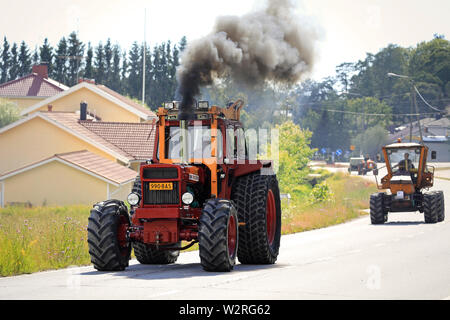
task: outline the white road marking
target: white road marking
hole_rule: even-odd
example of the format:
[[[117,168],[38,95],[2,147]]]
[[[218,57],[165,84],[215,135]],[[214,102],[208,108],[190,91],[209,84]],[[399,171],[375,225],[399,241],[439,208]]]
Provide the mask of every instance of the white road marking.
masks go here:
[[[320,262],[329,261],[335,258],[334,256],[330,256],[321,258],[315,260],[315,262]]]
[[[386,245],[386,243],[378,243],[373,246],[375,247],[381,247]]]
[[[362,252],[362,250],[360,249],[354,249],[356,250],[352,250],[345,253],[346,254],[354,254]]]
[[[180,290],[172,290],[170,291],[169,291],[158,293],[152,295],[146,296],[149,298],[154,298],[164,296],[175,294],[181,292]]]

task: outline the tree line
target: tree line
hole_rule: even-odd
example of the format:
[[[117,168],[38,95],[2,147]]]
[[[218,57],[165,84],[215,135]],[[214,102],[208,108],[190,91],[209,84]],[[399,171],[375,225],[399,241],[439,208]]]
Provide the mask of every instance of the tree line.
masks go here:
[[[365,59],[353,62],[346,62],[336,66],[335,74],[320,80],[307,80],[292,88],[288,88],[267,84],[260,87],[250,89],[239,87],[230,79],[226,79],[213,87],[205,88],[203,94],[213,100],[219,100],[221,105],[231,97],[239,97],[248,102],[242,117],[248,127],[260,128],[290,120],[302,128],[312,131],[311,147],[333,151],[340,149],[345,152],[352,145],[356,146],[355,154],[368,153],[373,156],[379,153],[379,146],[387,142],[389,132],[393,133],[399,126],[408,125],[410,121],[417,122],[416,116],[408,116],[416,113],[412,103],[412,82],[403,78],[389,77],[388,72],[410,77],[425,102],[416,94],[420,118],[439,118],[445,115],[445,110],[450,104],[450,42],[440,35],[435,35],[432,40],[419,43],[413,47],[405,48],[394,44],[390,44],[376,53],[367,53]]]
[[[10,44],[5,36],[3,40],[3,44],[0,48],[0,84],[9,81],[22,77],[31,73],[32,66],[43,63],[48,65],[49,77],[70,87],[78,83],[79,78],[94,79],[97,84],[102,84],[124,95],[141,100],[142,96],[143,72],[143,62],[144,50],[146,63],[145,74],[146,81],[145,86],[146,95],[145,100],[146,105],[156,108],[166,101],[173,100],[176,87],[176,69],[179,64],[180,53],[187,46],[187,40],[184,36],[178,44],[173,44],[169,41],[158,44],[151,48],[137,42],[133,43],[130,49],[122,49],[118,44],[114,44],[109,38],[104,42],[99,42],[95,47],[90,43],[85,44],[78,37],[75,31],[67,37],[62,37],[54,48],[45,38],[42,45],[33,50],[23,41],[19,44],[15,43]]]
[[[202,89],[202,99],[208,100],[213,104],[224,106],[230,101],[242,98],[247,104],[241,116],[246,127],[255,128],[268,128],[290,119],[297,125],[312,132],[311,144],[314,148],[334,150],[348,150],[352,144],[357,146],[357,152],[374,153],[387,137],[387,132],[394,132],[395,128],[416,120],[407,114],[416,113],[412,105],[412,88],[410,80],[388,76],[388,72],[407,76],[412,79],[421,96],[416,98],[421,118],[442,117],[444,109],[450,105],[450,42],[440,35],[435,35],[432,40],[419,43],[415,46],[406,48],[391,43],[376,53],[368,53],[363,60],[342,63],[336,67],[335,74],[318,81],[308,80],[293,87],[285,87],[269,83],[249,88],[237,83],[230,78],[221,79],[213,85]],[[41,46],[32,52],[25,42],[9,44],[5,36],[0,51],[0,83],[18,78],[30,73],[32,64],[48,63],[50,77],[69,86],[76,84],[79,77],[92,79],[124,95],[140,100],[142,95],[144,45],[134,42],[130,49],[123,49],[109,39],[96,45],[84,44],[73,31],[68,37],[63,37],[54,48],[45,40]],[[144,102],[154,110],[165,101],[174,100],[177,86],[176,69],[180,63],[180,54],[187,46],[187,40],[185,36],[174,45],[169,41],[145,49],[146,96]]]

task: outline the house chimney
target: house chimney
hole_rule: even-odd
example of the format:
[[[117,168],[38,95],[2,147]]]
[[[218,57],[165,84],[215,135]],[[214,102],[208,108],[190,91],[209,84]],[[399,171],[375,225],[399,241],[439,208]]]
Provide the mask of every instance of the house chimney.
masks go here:
[[[39,76],[46,79],[48,78],[48,66],[45,64],[42,64],[38,65],[34,65],[32,68],[32,73],[36,73]]]
[[[86,120],[87,120],[87,103],[85,102],[81,102],[80,105],[80,119],[81,121]]]
[[[47,107],[48,108],[48,112],[52,112],[52,110],[53,106],[49,104]]]
[[[96,83],[95,79],[79,78],[78,83],[86,82],[91,84],[95,84]]]

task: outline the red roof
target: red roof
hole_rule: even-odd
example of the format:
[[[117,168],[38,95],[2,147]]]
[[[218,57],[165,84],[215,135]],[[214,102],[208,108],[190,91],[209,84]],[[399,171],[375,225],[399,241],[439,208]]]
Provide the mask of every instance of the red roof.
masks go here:
[[[28,75],[21,78],[4,83],[0,85],[0,96],[7,97],[49,97],[57,94],[67,89],[65,85],[59,83],[51,79],[45,78],[40,75],[36,73],[32,73]]]
[[[135,171],[119,164],[92,153],[86,150],[78,151],[60,154],[56,154],[50,157],[3,174],[0,177],[3,179],[31,169],[57,159],[60,159],[72,165],[106,179],[114,183],[119,184],[127,183],[135,179],[136,175]]]
[[[155,141],[156,125],[151,123],[126,123],[108,122],[78,121],[81,125],[118,148],[127,154],[131,156],[136,160],[147,160],[153,158],[154,143]]]
[[[62,154],[57,154],[54,156],[71,163],[81,168],[89,171],[97,175],[101,176],[118,184],[125,183],[135,179],[136,175],[135,171],[119,164],[109,160],[85,150]]]
[[[41,111],[40,113],[66,127],[76,132],[77,134],[87,138],[101,145],[131,161],[141,161],[151,159],[153,155],[156,128],[156,124],[151,122],[143,123],[129,123],[113,122],[91,121],[80,121],[79,117],[76,113],[68,112],[51,112]]]

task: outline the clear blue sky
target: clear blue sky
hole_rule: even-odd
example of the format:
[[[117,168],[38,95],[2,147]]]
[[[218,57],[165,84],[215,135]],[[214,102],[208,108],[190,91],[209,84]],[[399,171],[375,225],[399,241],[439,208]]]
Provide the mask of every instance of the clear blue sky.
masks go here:
[[[123,48],[129,48],[133,41],[142,42],[144,37],[144,8],[147,12],[147,40],[151,45],[169,40],[176,43],[184,34],[190,39],[198,38],[208,33],[218,15],[242,15],[251,10],[262,6],[262,2],[255,0],[229,0],[225,1],[209,0],[70,0],[42,0],[38,1],[20,0],[11,1],[0,0],[1,7],[4,8],[0,22],[0,37],[6,36],[10,42],[19,42],[23,39],[33,49],[41,44],[46,36],[54,47],[62,36],[66,36],[72,31],[78,31],[81,40],[97,45],[99,41],[105,42],[108,37]],[[298,0],[297,14],[307,16],[311,24],[321,32],[321,39],[318,49],[318,59],[313,77],[317,79],[333,75],[336,64],[364,59],[366,52],[375,53],[392,42],[406,47],[414,46],[419,42],[432,39],[434,33],[441,34],[450,39],[450,1],[446,0],[303,0]]]

